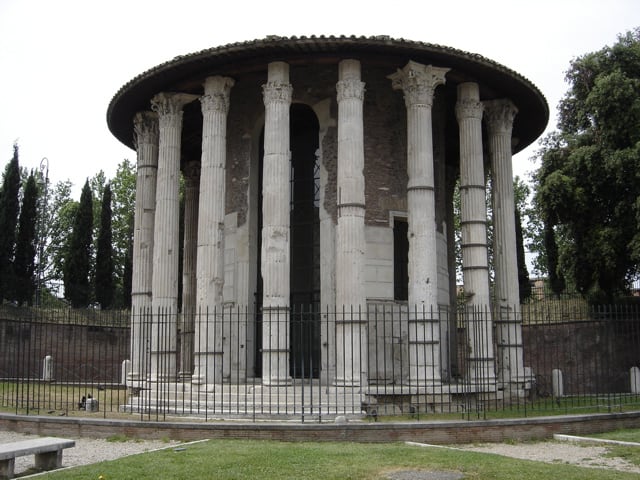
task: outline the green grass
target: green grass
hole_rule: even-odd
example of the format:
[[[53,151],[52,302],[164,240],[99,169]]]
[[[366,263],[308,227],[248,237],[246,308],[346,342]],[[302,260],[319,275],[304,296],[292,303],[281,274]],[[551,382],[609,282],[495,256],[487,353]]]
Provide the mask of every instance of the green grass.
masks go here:
[[[406,415],[380,415],[375,418],[367,417],[364,421],[371,422],[432,421],[439,420],[460,420],[524,418],[559,415],[572,415],[623,412],[640,411],[640,396],[627,394],[616,394],[610,396],[588,395],[577,397],[565,397],[560,399],[544,398],[538,399],[532,402],[523,400],[518,404],[507,405],[489,404],[481,411],[470,411],[466,413],[425,413]]]
[[[622,441],[640,443],[640,429],[627,429],[623,430],[619,430],[597,434],[592,434],[588,436],[590,437],[599,438]]]
[[[560,464],[548,464],[501,457],[496,455],[437,448],[424,448],[397,443],[382,444],[330,443],[293,443],[266,441],[217,440],[186,445],[77,468],[49,473],[47,479],[97,479],[102,475],[104,480],[149,479],[249,479],[280,480],[285,479],[308,480],[318,479],[361,480],[384,479],[389,472],[400,470],[432,470],[464,473],[464,479],[525,480],[545,480],[551,478],[561,478],[565,480],[585,480],[638,479],[638,475],[608,470],[592,469]]]
[[[640,466],[640,446],[606,445],[608,451],[607,456],[614,457],[619,457],[632,464]],[[619,430],[597,434],[592,434],[588,437],[639,443],[640,443],[640,429],[627,429],[623,430]]]

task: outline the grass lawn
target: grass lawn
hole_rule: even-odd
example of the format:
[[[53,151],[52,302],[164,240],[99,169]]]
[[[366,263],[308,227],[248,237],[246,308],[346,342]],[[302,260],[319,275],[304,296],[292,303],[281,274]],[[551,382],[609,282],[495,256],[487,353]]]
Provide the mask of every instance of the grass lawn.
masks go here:
[[[543,480],[559,478],[566,480],[580,480],[639,479],[639,475],[608,470],[592,469],[559,464],[551,464],[513,459],[495,455],[438,448],[424,448],[397,443],[383,444],[331,443],[216,440],[186,445],[87,466],[49,473],[46,479],[97,479],[101,476],[104,480],[187,479],[294,479],[298,480],[315,479],[384,479],[388,473],[399,470],[431,470],[463,473],[465,479],[524,480]]]
[[[634,446],[626,446],[622,445],[618,446],[607,445],[609,456],[620,457],[635,465],[640,465],[640,447]],[[589,437],[631,442],[640,443],[640,429],[628,429],[596,434],[588,435]]]
[[[640,429],[627,429],[623,430],[620,430],[598,434],[592,434],[588,435],[589,437],[600,438],[622,441],[640,443]]]

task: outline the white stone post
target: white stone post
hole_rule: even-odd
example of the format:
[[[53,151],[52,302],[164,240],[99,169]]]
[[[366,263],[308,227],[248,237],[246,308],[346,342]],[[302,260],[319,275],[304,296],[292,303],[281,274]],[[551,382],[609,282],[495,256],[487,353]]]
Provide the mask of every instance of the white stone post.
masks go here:
[[[492,176],[493,236],[493,253],[495,273],[495,285],[499,319],[494,320],[496,324],[497,357],[499,362],[499,380],[505,384],[523,381],[524,375],[522,329],[519,307],[519,288],[516,243],[515,204],[514,196],[511,145],[513,121],[518,110],[511,101],[504,99],[483,102],[487,129]]]
[[[290,384],[289,365],[290,249],[290,107],[292,96],[292,87],[289,82],[289,65],[283,62],[271,62],[268,67],[268,81],[263,87],[265,113],[263,175],[263,219],[261,257],[262,261],[261,269],[263,282],[262,369],[262,385],[277,386]]]
[[[154,226],[153,272],[152,279],[152,299],[153,321],[151,331],[151,367],[150,375],[152,381],[173,381],[176,377],[177,308],[179,249],[179,188],[182,121],[184,105],[194,100],[196,96],[177,93],[160,93],[152,98],[152,109],[159,114],[159,137],[156,200],[156,212]]]
[[[363,112],[363,104],[365,85],[361,80],[360,62],[356,60],[344,60],[339,63],[339,80],[337,84],[338,122],[337,172],[336,278],[336,385],[345,386],[355,386],[366,384],[368,360],[366,297],[364,287],[365,234],[364,229],[365,203]]]
[[[134,127],[137,156],[137,170],[135,203],[132,272],[131,342],[130,360],[131,366],[128,377],[128,386],[139,387],[138,382],[146,380],[148,374],[151,309],[152,305],[152,282],[155,210],[159,134],[157,113],[149,111],[137,113],[134,118]]]
[[[200,164],[194,161],[187,163],[183,173],[184,181],[184,230],[183,243],[182,294],[180,366],[179,376],[180,380],[190,380],[192,375],[193,361],[193,351],[196,305],[196,270],[197,248],[198,214]]]
[[[467,360],[471,382],[488,390],[495,389],[495,365],[490,300],[486,222],[485,186],[483,160],[482,135],[482,124],[483,106],[479,99],[479,87],[477,83],[467,82],[458,85],[458,100],[456,106],[456,114],[459,126],[460,148],[460,177],[461,221],[464,292],[467,299],[466,324],[469,351]]]
[[[630,392],[636,395],[640,393],[640,368],[636,366],[630,367]]]
[[[126,359],[122,361],[121,366],[121,385],[126,386],[128,386],[128,380],[131,369],[131,361],[128,359]]]
[[[43,360],[42,381],[53,381],[53,357],[50,355],[46,355]]]
[[[435,189],[432,117],[433,96],[436,87],[445,83],[445,75],[449,69],[423,65],[410,61],[405,67],[389,77],[393,83],[393,89],[403,89],[407,113],[407,161],[408,181],[407,190],[409,251],[408,272],[409,279],[408,296],[409,380],[412,385],[440,384],[440,331],[438,305],[438,275],[435,203]]]
[[[224,238],[226,151],[227,114],[229,107],[230,90],[234,83],[230,78],[215,76],[206,78],[204,95],[201,99],[203,118],[202,154],[200,181],[200,196],[197,250],[197,303],[195,339],[195,366],[192,379],[194,383],[212,385],[222,383],[223,350],[222,329],[224,272]]]
[[[552,392],[554,399],[561,399],[564,395],[564,387],[563,374],[562,370],[558,369],[552,369]]]

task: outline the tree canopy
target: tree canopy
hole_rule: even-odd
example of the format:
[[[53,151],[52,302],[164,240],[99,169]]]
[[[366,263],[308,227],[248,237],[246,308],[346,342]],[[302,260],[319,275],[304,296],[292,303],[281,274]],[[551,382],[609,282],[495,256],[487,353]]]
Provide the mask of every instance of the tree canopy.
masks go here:
[[[93,220],[93,203],[91,189],[87,180],[83,188],[71,231],[64,264],[64,278],[65,296],[74,308],[89,306],[91,297],[90,281]]]
[[[640,28],[618,37],[616,44],[574,59],[566,75],[569,88],[559,105],[559,120],[557,130],[545,138],[538,154],[541,164],[534,176],[536,209],[544,225],[543,252],[552,288],[558,293],[566,286],[574,287],[581,293],[596,299],[611,301],[616,295],[624,293],[638,273],[640,251]]]
[[[107,309],[112,307],[114,299],[114,268],[112,238],[112,218],[111,199],[112,197],[110,184],[106,184],[103,190],[101,205],[100,220],[100,225],[97,242],[95,277],[95,296],[102,309]]]
[[[110,184],[113,197],[112,225],[113,231],[113,250],[116,286],[116,304],[119,300],[123,306],[130,306],[131,296],[132,252],[133,240],[136,182],[136,165],[125,159],[119,164],[115,175],[111,180]]]
[[[36,287],[35,276],[36,234],[38,190],[34,174],[31,172],[25,184],[19,219],[16,244],[14,265],[15,287],[14,300],[19,304],[31,304]]]
[[[4,173],[0,190],[0,304],[3,299],[12,300],[14,284],[14,265],[13,265],[15,250],[16,233],[19,211],[19,194],[21,185],[21,181],[19,163],[19,152],[18,145],[14,143],[13,152],[13,156],[11,160],[7,165]]]

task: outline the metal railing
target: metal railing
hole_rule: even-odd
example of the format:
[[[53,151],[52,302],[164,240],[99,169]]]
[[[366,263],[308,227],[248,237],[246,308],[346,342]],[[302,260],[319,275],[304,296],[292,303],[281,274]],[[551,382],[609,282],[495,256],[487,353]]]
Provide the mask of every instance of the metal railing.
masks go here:
[[[136,416],[147,421],[187,416],[203,421],[231,418],[259,419],[290,418],[306,421],[332,420],[341,415],[377,419],[383,416],[408,416],[412,418],[478,418],[637,409],[640,405],[640,311],[636,305],[576,308],[553,304],[498,311],[442,308],[434,312],[412,312],[398,304],[371,304],[364,310],[296,306],[290,309],[229,308],[187,316],[170,312],[102,313],[69,310],[54,312],[2,308],[0,314],[0,406],[5,411],[58,415]]]

